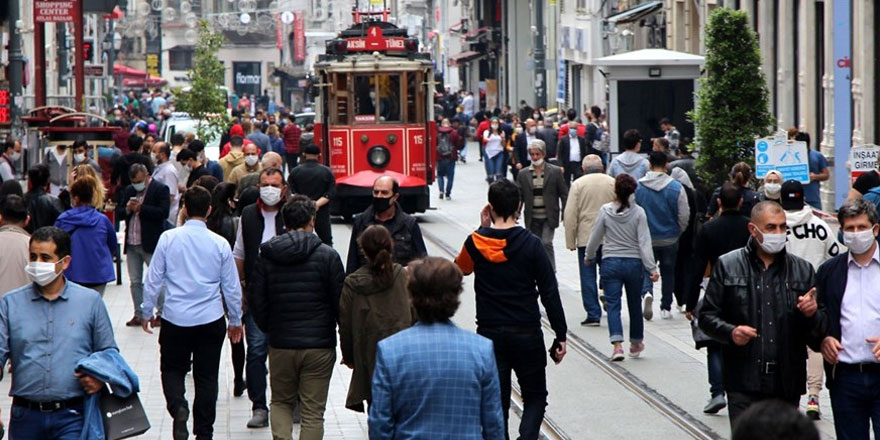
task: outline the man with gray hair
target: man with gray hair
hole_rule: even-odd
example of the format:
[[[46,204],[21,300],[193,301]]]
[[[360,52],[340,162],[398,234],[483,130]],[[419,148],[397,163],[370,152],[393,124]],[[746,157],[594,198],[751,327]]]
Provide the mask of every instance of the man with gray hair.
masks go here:
[[[568,195],[568,186],[564,178],[563,171],[560,167],[547,163],[544,159],[546,155],[545,145],[542,140],[536,139],[527,146],[531,162],[530,166],[520,171],[517,177],[517,183],[521,190],[523,201],[523,209],[525,227],[540,238],[555,270],[555,258],[553,246],[553,239],[555,230],[559,225],[561,211],[565,206]]]
[[[169,187],[157,180],[151,178],[149,171],[143,164],[135,163],[130,166],[129,173],[131,184],[123,188],[116,211],[117,218],[125,221],[125,243],[124,250],[130,282],[130,287],[133,304],[134,316],[126,325],[134,327],[141,326],[140,309],[143,298],[143,265],[149,266],[152,256],[169,215],[170,203],[170,192]],[[161,314],[165,296],[160,293],[158,309]]]
[[[581,294],[583,306],[587,314],[586,319],[580,323],[585,326],[599,326],[602,313],[599,301],[597,279],[597,264],[601,259],[601,247],[596,256],[588,266],[584,264],[586,247],[592,230],[600,209],[604,204],[612,202],[615,198],[615,179],[605,173],[602,161],[599,155],[591,154],[585,157],[582,163],[584,175],[575,180],[571,187],[563,216],[563,224],[565,228],[566,246],[570,251],[577,250],[578,254]]]

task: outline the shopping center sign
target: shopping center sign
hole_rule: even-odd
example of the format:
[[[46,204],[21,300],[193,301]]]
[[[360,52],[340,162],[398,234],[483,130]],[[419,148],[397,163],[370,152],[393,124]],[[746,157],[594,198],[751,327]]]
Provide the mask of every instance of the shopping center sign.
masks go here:
[[[34,19],[35,23],[61,22],[74,22],[74,18],[79,8],[79,2],[83,0],[34,0]]]

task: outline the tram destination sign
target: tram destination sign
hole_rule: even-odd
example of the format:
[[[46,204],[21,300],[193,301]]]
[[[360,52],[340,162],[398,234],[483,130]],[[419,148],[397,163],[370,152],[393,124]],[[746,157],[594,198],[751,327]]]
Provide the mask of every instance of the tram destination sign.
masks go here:
[[[368,28],[366,37],[354,37],[345,39],[348,51],[405,51],[405,38],[399,37],[383,37],[382,29],[376,26]]]
[[[36,23],[59,22],[73,22],[76,14],[79,9],[78,7],[80,0],[35,0],[33,4],[34,6],[34,20]]]

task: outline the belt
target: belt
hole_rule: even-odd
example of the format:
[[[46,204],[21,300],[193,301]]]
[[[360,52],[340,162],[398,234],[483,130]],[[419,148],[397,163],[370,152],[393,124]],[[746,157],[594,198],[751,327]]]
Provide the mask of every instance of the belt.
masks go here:
[[[43,412],[51,412],[63,409],[80,406],[84,403],[84,398],[81,396],[66,400],[62,400],[41,402],[33,401],[19,397],[13,397],[13,405],[23,407],[31,410]]]
[[[839,363],[835,366],[840,369],[846,371],[858,372],[863,373],[880,373],[880,363],[863,363],[853,364],[843,363]]]

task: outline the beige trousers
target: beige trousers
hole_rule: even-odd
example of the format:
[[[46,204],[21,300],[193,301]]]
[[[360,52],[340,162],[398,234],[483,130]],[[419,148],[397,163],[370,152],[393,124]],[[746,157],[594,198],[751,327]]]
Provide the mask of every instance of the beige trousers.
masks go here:
[[[324,433],[324,415],[330,381],[336,357],[336,349],[276,349],[270,347],[268,355],[269,363],[271,392],[270,419],[273,440],[292,440],[293,416],[298,396],[301,403],[302,421],[299,440],[322,440]]]

